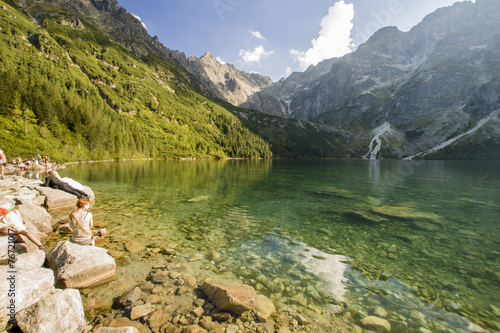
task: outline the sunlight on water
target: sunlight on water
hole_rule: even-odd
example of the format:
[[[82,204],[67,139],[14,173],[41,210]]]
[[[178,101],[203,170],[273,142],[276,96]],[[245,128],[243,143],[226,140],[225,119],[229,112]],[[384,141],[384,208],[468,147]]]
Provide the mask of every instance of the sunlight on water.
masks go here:
[[[341,309],[351,312],[354,322],[370,315],[384,316],[398,332],[414,331],[423,328],[433,331],[467,332],[485,329],[500,330],[500,185],[499,162],[392,161],[139,161],[75,165],[59,172],[93,188],[97,198],[93,212],[97,220],[108,221],[116,240],[133,239],[147,245],[175,246],[179,250],[202,252],[211,262],[210,269],[216,274],[231,274],[279,303],[291,303],[325,312]]]

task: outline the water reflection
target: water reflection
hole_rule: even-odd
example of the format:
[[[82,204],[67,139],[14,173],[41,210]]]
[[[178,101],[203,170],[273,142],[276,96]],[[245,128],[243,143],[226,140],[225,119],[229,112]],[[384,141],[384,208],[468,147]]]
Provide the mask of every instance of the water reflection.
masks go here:
[[[325,286],[327,274],[315,274],[314,267],[308,267],[294,253],[313,255],[310,264],[338,255],[353,259],[345,275],[348,281],[345,297],[355,318],[372,313],[375,307],[381,306],[394,315],[393,323],[405,323],[407,331],[423,326],[431,330],[440,330],[440,325],[451,331],[466,330],[471,321],[494,330],[499,325],[500,276],[498,269],[500,262],[500,235],[498,221],[500,214],[500,176],[497,171],[499,163],[420,161],[358,161],[224,161],[138,161],[72,166],[61,173],[92,187],[97,196],[94,214],[96,219],[112,221],[122,239],[133,238],[144,243],[164,242],[208,254],[217,253],[216,271],[220,274],[232,272],[265,293],[300,303],[310,303],[320,307],[335,299]]]

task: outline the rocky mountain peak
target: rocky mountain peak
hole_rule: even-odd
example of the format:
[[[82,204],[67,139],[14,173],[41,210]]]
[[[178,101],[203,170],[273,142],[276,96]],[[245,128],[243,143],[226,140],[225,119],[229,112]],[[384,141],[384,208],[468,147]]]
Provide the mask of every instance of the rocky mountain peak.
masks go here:
[[[211,66],[220,67],[224,65],[218,61],[212,54],[209,50],[209,52],[207,52],[201,57],[198,59],[189,57],[193,60],[191,61],[198,61],[208,66]]]
[[[207,52],[199,58],[191,56],[186,61],[180,60],[179,62],[185,66],[189,72],[190,72],[203,82],[207,86],[210,91],[220,98],[225,100],[235,105],[240,105],[246,102],[247,98],[251,95],[266,87],[270,86],[273,82],[269,77],[265,77],[258,74],[251,74],[238,70],[234,65],[226,63],[222,63],[213,56],[211,52]]]

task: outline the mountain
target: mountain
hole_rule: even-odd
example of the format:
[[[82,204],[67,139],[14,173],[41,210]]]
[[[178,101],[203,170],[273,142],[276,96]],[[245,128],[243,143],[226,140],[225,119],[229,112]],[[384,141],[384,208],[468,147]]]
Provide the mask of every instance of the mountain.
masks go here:
[[[70,160],[93,160],[135,158],[228,158],[313,157],[344,157],[351,153],[344,146],[343,137],[328,127],[313,126],[306,121],[300,122],[261,114],[254,111],[236,107],[220,99],[207,79],[215,80],[219,72],[224,74],[219,83],[232,90],[235,104],[242,95],[240,91],[250,94],[256,91],[248,86],[264,87],[272,83],[270,79],[242,72],[230,65],[221,64],[208,54],[199,59],[186,59],[182,53],[165,48],[156,37],[150,37],[141,23],[113,0],[0,0],[0,125],[0,140],[8,157],[29,157],[39,153],[59,162]],[[200,63],[213,65],[214,71],[206,71],[204,75],[195,75],[181,66],[182,61],[187,67],[196,68]],[[240,79],[224,78],[228,75],[240,75]]]
[[[395,27],[382,28],[354,52],[339,58],[326,60],[302,73],[293,73],[289,77],[250,95],[240,106],[283,117],[317,122],[343,133],[348,147],[358,156],[377,158],[413,158],[500,159],[500,136],[498,112],[500,105],[498,82],[500,78],[500,2],[496,0],[478,0],[474,2],[460,2],[448,7],[437,10],[408,32],[401,32]]]
[[[176,60],[188,70],[192,74],[197,78],[213,93],[218,97],[234,105],[241,105],[247,100],[248,96],[253,94],[273,84],[272,79],[254,73],[250,74],[239,70],[233,65],[219,62],[209,51],[199,59],[193,56],[186,58],[183,53],[174,54]]]
[[[240,71],[232,65],[220,63],[209,52],[198,59],[164,47],[156,37],[149,36],[142,24],[113,0],[0,0],[0,125],[0,139],[9,157],[19,156],[48,155],[59,161],[134,158],[218,158],[235,157],[336,158],[414,158],[487,159],[500,158],[499,108],[500,100],[500,51],[499,24],[496,18],[500,3],[495,0],[481,0],[459,3],[431,14],[409,32],[402,32],[393,27],[382,28],[354,52],[341,58],[326,60],[302,73],[295,73],[276,83],[265,77]]]

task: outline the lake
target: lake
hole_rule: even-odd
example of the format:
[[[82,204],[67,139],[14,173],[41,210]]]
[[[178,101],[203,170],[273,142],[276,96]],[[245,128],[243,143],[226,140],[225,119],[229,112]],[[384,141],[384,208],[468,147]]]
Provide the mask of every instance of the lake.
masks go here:
[[[97,198],[93,211],[96,220],[107,221],[110,229],[124,239],[133,239],[146,245],[168,244],[180,251],[201,253],[208,258],[206,268],[214,275],[231,276],[241,282],[254,286],[258,292],[272,298],[277,305],[294,303],[325,314],[338,311],[349,312],[353,322],[370,315],[386,317],[394,331],[409,332],[422,328],[434,332],[468,332],[480,329],[500,330],[500,162],[459,161],[291,160],[222,160],[218,161],[130,161],[72,165],[60,171],[61,176],[67,176],[93,188]]]

